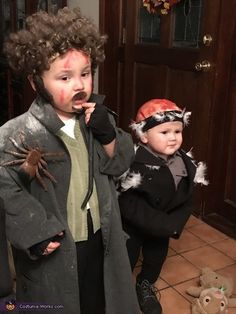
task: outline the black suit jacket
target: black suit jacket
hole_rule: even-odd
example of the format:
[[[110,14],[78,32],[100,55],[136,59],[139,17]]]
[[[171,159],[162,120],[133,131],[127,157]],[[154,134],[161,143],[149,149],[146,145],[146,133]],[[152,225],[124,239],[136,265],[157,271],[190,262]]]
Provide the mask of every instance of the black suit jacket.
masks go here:
[[[192,159],[182,150],[180,150],[188,175],[182,178],[178,186],[177,191],[176,189],[173,177],[168,167],[162,159],[156,157],[140,145],[136,152],[135,159],[128,172],[127,178],[138,176],[142,179],[140,184],[131,186],[127,191],[121,191],[119,197],[119,201],[123,223],[131,226],[140,232],[153,236],[164,237],[171,237],[178,238],[180,235],[191,213],[191,207],[194,184],[194,179],[196,171],[196,167]]]

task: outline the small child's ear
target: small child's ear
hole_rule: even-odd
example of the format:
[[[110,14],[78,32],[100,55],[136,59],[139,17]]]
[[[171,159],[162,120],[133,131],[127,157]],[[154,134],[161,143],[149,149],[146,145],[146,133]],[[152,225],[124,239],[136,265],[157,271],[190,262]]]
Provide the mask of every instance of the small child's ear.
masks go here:
[[[34,91],[36,91],[36,88],[34,83],[33,76],[32,74],[31,74],[27,76],[28,81],[29,81],[31,86]]]
[[[146,133],[147,132],[143,133],[140,137],[140,141],[145,144],[147,144],[148,141]]]

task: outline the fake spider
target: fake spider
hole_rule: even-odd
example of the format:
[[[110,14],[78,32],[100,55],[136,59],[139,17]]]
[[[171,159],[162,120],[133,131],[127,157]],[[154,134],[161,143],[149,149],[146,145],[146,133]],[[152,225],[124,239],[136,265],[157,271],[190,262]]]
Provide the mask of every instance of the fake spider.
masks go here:
[[[47,191],[47,188],[42,176],[43,175],[49,178],[52,182],[57,183],[55,178],[47,169],[47,162],[44,157],[59,157],[65,154],[62,152],[45,152],[38,147],[31,147],[27,145],[24,141],[23,134],[20,134],[20,138],[21,140],[22,146],[19,145],[14,138],[10,137],[9,138],[13,145],[18,151],[9,150],[5,150],[6,153],[10,154],[19,158],[14,160],[4,162],[2,165],[5,166],[12,166],[16,165],[21,164],[20,169],[28,175],[30,179],[36,178],[45,191]]]

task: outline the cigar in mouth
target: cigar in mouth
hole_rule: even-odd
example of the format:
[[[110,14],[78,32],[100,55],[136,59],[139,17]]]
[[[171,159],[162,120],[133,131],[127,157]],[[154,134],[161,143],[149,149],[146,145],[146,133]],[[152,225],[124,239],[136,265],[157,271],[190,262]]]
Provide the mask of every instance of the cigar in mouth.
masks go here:
[[[82,100],[86,98],[87,97],[87,93],[85,92],[81,92],[77,93],[76,95],[74,95],[73,99],[74,101],[78,100]]]
[[[87,97],[87,93],[85,92],[81,92],[77,93],[75,96],[74,94],[73,101],[82,100],[86,98]],[[73,106],[73,109],[77,112],[75,113],[79,113],[80,114],[84,112],[84,108],[82,108],[78,109]]]

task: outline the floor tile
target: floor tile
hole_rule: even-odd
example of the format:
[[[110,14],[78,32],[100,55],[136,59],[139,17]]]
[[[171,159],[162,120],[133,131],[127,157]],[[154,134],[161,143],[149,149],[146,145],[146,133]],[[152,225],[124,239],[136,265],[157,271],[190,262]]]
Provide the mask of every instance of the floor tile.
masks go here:
[[[189,301],[188,301],[172,288],[168,288],[161,291],[161,295],[160,302],[162,306],[164,314],[190,314],[191,312],[190,310],[191,306]]]
[[[169,284],[163,280],[164,279],[159,278],[154,285],[158,290],[161,290],[166,288],[169,287]]]
[[[196,277],[196,278],[186,281],[180,284],[175,285],[174,288],[176,290],[185,298],[189,300],[191,302],[195,299],[194,297],[190,295],[186,292],[188,288],[193,287],[199,286],[199,277]]]
[[[208,243],[211,243],[222,240],[227,238],[227,236],[221,232],[210,226],[205,223],[204,223],[188,228],[188,232],[189,231],[197,236],[204,241]]]
[[[223,240],[213,243],[212,246],[213,246],[220,251],[224,253],[228,256],[235,260],[236,262],[236,241],[233,239],[230,238]]]
[[[186,293],[187,288],[199,285],[200,269],[207,266],[213,269],[219,274],[233,278],[234,284],[234,289],[232,298],[236,298],[236,240],[232,239],[193,216],[191,216],[179,240],[171,239],[167,258],[164,264],[160,277],[155,284],[159,292],[163,309],[163,314],[191,314],[191,304],[196,299]],[[135,268],[133,277],[135,285],[135,276],[141,271],[142,257],[140,254],[140,258]],[[227,314],[236,314],[236,308],[229,308]]]
[[[178,253],[179,253],[191,250],[206,245],[206,242],[203,241],[193,234],[187,230],[184,230],[179,240],[171,239],[170,242],[170,247],[176,251]]]
[[[225,276],[232,278],[234,283],[234,287],[233,294],[235,295],[233,295],[236,299],[236,263],[232,265],[216,271],[218,272],[218,273]],[[236,314],[236,311],[235,312]]]
[[[183,282],[190,279],[197,277],[199,274],[199,270],[193,265],[181,256],[179,255],[175,255],[177,256],[172,256],[167,258],[163,266],[163,268],[161,272],[160,277],[169,284],[172,285]]]
[[[199,268],[208,267],[212,268],[214,270],[223,268],[230,265],[234,264],[235,261],[229,257],[210,246],[205,246],[200,248],[181,254],[185,258],[194,265]]]
[[[173,248],[169,247],[167,256],[170,257],[168,256],[173,256],[177,254],[175,250]]]
[[[203,221],[199,219],[192,215],[191,215],[185,226],[185,229],[188,229],[190,227],[204,223],[203,222]]]

